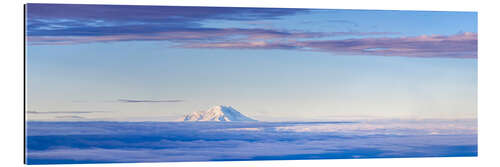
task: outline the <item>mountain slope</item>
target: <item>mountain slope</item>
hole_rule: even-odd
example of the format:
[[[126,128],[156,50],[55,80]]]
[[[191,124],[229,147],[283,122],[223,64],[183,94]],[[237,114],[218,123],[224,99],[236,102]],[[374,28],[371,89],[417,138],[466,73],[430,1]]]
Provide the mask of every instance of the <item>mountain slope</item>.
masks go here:
[[[220,106],[215,106],[205,111],[196,112],[186,115],[182,118],[177,121],[217,121],[221,122],[238,121],[257,121],[242,114],[233,108],[229,106],[218,105]]]

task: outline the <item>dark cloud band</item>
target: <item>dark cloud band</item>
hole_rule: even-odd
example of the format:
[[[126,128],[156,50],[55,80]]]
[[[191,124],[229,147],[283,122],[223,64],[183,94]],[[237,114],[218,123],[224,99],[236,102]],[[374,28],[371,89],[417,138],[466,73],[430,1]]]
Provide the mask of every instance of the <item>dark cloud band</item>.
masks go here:
[[[285,16],[308,12],[312,10],[304,9],[270,8],[246,8],[149,6],[103,5],[38,4],[27,4],[27,40],[29,45],[63,45],[100,42],[131,41],[168,41],[173,43],[173,47],[190,48],[260,49],[279,49],[324,52],[346,55],[393,56],[431,58],[435,57],[446,58],[477,58],[477,33],[470,32],[453,35],[426,35],[411,37],[394,37],[395,32],[304,32],[257,28],[213,28],[202,26],[202,22],[208,20],[224,20],[257,21],[276,19]],[[178,102],[180,101],[130,100],[125,99],[121,102]],[[338,36],[353,37],[349,39],[331,39]],[[344,23],[352,23],[345,20],[332,20]]]

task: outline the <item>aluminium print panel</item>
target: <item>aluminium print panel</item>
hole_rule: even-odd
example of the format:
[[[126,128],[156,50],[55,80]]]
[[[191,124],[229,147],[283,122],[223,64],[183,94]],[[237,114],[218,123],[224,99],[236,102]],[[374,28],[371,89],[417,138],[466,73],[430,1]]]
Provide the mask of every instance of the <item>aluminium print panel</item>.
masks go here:
[[[26,4],[25,9],[25,75],[26,87],[25,102],[25,164],[137,163],[147,162],[222,161],[374,158],[477,156],[477,12],[365,10],[161,6],[97,5],[62,4]]]

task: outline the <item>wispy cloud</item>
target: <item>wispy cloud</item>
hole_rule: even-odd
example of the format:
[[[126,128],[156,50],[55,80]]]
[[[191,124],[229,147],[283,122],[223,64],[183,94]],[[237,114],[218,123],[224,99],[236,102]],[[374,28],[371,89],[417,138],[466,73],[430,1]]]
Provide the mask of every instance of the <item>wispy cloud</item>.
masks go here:
[[[44,112],[32,111],[26,111],[26,113],[31,114],[84,114],[91,113],[104,112],[108,112],[106,111],[48,111]]]
[[[85,119],[85,117],[79,116],[57,116],[54,118],[65,119]]]
[[[468,32],[454,35],[444,36],[446,35],[425,35],[413,37],[383,38],[362,38],[358,39],[336,40],[313,41],[303,42],[295,44],[305,48],[309,48],[315,50],[336,53],[344,53],[362,55],[398,56],[411,57],[436,57],[459,58],[477,58],[477,34],[475,33]]]
[[[223,48],[246,49],[297,49],[311,51],[329,52],[334,54],[361,55],[392,56],[415,57],[423,57],[430,58],[435,57],[458,58],[477,58],[477,33],[466,32],[454,35],[445,36],[445,35],[427,35],[412,37],[378,38],[368,37],[370,38],[361,38],[337,40],[320,40],[298,41],[286,42],[288,41],[265,41],[243,42],[221,42],[199,43],[192,43],[184,47],[197,48]]]
[[[27,31],[28,36],[98,36],[142,34],[151,34],[173,30],[180,30],[188,28],[201,28],[200,22],[206,20],[269,20],[276,19],[282,16],[290,15],[309,11],[306,9],[290,9],[268,8],[238,8],[216,7],[190,7],[168,6],[138,6],[116,5],[86,5],[64,4],[28,4],[27,9]]]
[[[31,19],[44,18],[49,18],[54,19],[61,18],[89,20],[95,19],[125,21],[148,21],[165,22],[174,20],[179,21],[187,21],[209,19],[244,20],[251,20],[274,19],[283,16],[304,12],[308,12],[308,9],[267,8],[249,8],[227,7],[200,7],[178,6],[156,6],[134,5],[95,5],[73,4],[38,4],[32,3],[27,5],[28,9],[27,17]]]
[[[29,45],[64,45],[99,42],[132,41],[168,41],[173,43],[172,47],[195,48],[256,49],[278,49],[327,52],[337,55],[397,56],[430,58],[434,57],[449,58],[477,58],[477,33],[469,32],[453,35],[438,35],[402,36],[396,32],[355,32],[351,31],[339,32],[330,31],[324,32],[316,32],[276,29],[262,25],[257,28],[245,28],[235,25],[231,28],[210,27],[203,25],[204,21],[222,20],[220,21],[266,22],[301,13],[307,13],[313,11],[308,9],[264,8],[192,7],[158,6],[95,5],[42,4],[29,4],[27,8],[27,40]],[[355,26],[358,24],[348,20],[333,20],[331,22]]]
[[[118,99],[117,101],[125,103],[171,103],[184,102],[184,100],[172,99],[174,100],[141,100],[125,99]]]
[[[284,16],[310,12],[310,9],[263,8],[238,8],[216,7],[187,7],[165,6],[135,6],[113,5],[82,5],[60,4],[29,4],[27,11],[27,39],[29,45],[64,45],[97,42],[130,41],[150,41],[163,40],[175,42],[181,45],[194,41],[202,42],[211,41],[223,42],[232,41],[240,42],[256,40],[293,40],[297,39],[351,35],[376,35],[386,34],[386,32],[295,32],[265,28],[214,28],[203,26],[201,22],[207,20],[227,20],[252,21],[262,21],[279,19]]]
[[[310,32],[290,31],[266,29],[222,28],[190,28],[166,29],[160,32],[148,33],[137,33],[118,30],[114,27],[111,31],[115,32],[116,31],[121,32],[116,34],[100,35],[79,35],[74,33],[82,30],[67,30],[73,34],[63,35],[27,36],[27,39],[31,45],[63,45],[84,43],[99,42],[128,41],[170,41],[176,43],[181,46],[185,46],[189,47],[192,43],[207,43],[208,41],[226,43],[241,43],[279,41],[285,40],[285,41],[326,37],[353,36],[393,35],[399,33],[391,32]]]
[[[258,40],[256,39],[264,40],[280,38],[308,38],[321,36],[321,33],[299,32],[291,32],[271,30],[261,29],[251,29],[229,28],[224,29],[218,28],[183,28],[181,29],[165,30],[161,32],[150,33],[146,34],[140,33],[116,34],[112,35],[92,35],[80,36],[76,35],[60,36],[28,36],[28,41],[34,45],[52,45],[85,43],[96,42],[128,41],[142,41],[146,40],[151,41],[163,40],[182,43],[194,41],[202,42],[203,41],[233,41]]]

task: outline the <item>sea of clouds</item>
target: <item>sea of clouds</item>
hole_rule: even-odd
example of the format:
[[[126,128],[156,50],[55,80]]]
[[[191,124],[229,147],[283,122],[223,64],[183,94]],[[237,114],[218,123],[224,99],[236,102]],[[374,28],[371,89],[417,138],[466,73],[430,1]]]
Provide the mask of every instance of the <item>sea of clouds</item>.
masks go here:
[[[27,164],[93,163],[144,162],[199,161],[252,160],[326,159],[351,158],[383,158],[418,157],[477,156],[477,120],[373,120],[369,121],[341,122],[27,122]]]

